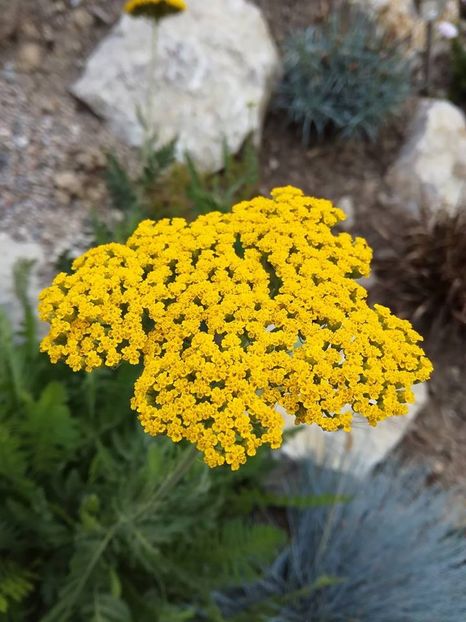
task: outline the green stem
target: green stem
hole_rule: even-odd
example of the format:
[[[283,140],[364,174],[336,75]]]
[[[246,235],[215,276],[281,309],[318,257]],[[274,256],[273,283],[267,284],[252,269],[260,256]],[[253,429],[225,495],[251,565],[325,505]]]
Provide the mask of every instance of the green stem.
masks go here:
[[[151,37],[150,58],[148,70],[148,90],[145,131],[144,144],[144,156],[146,158],[150,151],[151,145],[153,138],[153,121],[155,97],[155,75],[157,51],[157,33],[158,21],[154,19],[151,19]]]
[[[339,508],[335,502],[330,509],[329,514],[314,560],[315,567],[317,568],[321,560],[329,542],[336,517],[337,512]],[[340,497],[343,493],[345,478],[345,474],[341,473],[339,478],[337,490],[335,496]]]
[[[197,456],[197,449],[192,445],[184,454],[182,458],[171,473],[161,484],[152,497],[149,502],[138,508],[131,518],[136,519],[150,508],[155,509],[153,504],[159,501],[164,497],[182,480],[193,464]],[[127,522],[127,518],[123,517],[118,520],[107,532],[105,536],[95,550],[95,552],[88,566],[81,576],[72,596],[69,598],[65,613],[68,615],[91,575],[92,571],[118,531],[121,525]]]
[[[104,539],[100,543],[96,549],[92,558],[86,569],[81,576],[76,586],[72,595],[68,600],[67,604],[63,613],[63,617],[66,618],[71,611],[80,594],[87,582],[94,568],[105,551],[117,530],[119,523],[117,523],[108,531]]]
[[[138,511],[133,514],[133,518],[137,518],[156,502],[160,500],[181,481],[196,460],[198,453],[194,445],[184,452],[183,457],[169,476],[164,480],[159,488],[155,492],[152,498],[145,504],[138,509]]]

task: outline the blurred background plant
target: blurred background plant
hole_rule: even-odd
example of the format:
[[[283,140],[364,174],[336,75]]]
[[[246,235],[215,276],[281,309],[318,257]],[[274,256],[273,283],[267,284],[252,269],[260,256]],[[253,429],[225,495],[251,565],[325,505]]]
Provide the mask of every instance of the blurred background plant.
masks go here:
[[[457,37],[452,40],[451,47],[451,80],[449,93],[451,100],[458,104],[465,106],[466,104],[466,48],[464,43],[460,37]]]
[[[190,220],[201,214],[211,211],[227,212],[235,202],[251,198],[256,192],[259,182],[259,166],[257,152],[251,139],[247,141],[238,156],[232,156],[224,144],[224,166],[220,172],[212,174],[205,174],[199,171],[188,153],[184,164],[175,162],[176,140],[158,148],[153,147],[141,150],[140,167],[135,176],[131,176],[124,165],[115,154],[108,154],[105,176],[112,207],[119,213],[119,218],[110,223],[106,223],[95,213],[92,222],[92,227],[95,243],[99,244],[111,241],[125,242],[140,221],[146,218],[156,219],[174,217],[183,217]]]
[[[228,620],[236,622],[302,622],[309,619],[330,622],[356,621],[361,622],[459,622],[466,619],[466,542],[452,513],[449,497],[439,489],[426,487],[425,475],[419,469],[392,464],[362,480],[308,463],[303,464],[294,482],[301,494],[318,494],[323,490],[349,496],[348,502],[335,504],[330,508],[315,508],[291,511],[289,517],[291,542],[279,555],[262,580],[217,596],[217,601]]]
[[[384,236],[387,246],[383,253],[375,253],[373,266],[378,279],[378,290],[384,299],[390,300],[390,305],[393,310],[419,324],[424,334],[434,332],[444,335],[446,329],[459,329],[463,332],[466,327],[466,209],[458,209],[453,215],[445,210],[432,213],[424,210],[421,220],[414,220],[404,224],[401,229],[398,223],[385,231]]]
[[[346,5],[334,9],[325,22],[294,33],[284,42],[284,75],[276,93],[276,107],[285,112],[290,123],[299,126],[304,143],[309,143],[313,134],[321,137],[327,132],[335,133],[344,138],[364,136],[374,140],[379,129],[406,99],[410,92],[410,66],[404,55],[402,42],[390,39],[381,31],[380,26],[367,14],[358,8]]]
[[[147,218],[155,219],[181,217],[191,220],[210,211],[228,212],[236,202],[252,198],[258,191],[260,179],[258,151],[249,138],[238,155],[233,156],[224,144],[223,151],[224,164],[221,171],[214,173],[204,173],[200,171],[190,156],[186,154],[185,163],[175,162],[176,140],[159,147],[154,147],[154,140],[139,151],[138,165],[134,174],[130,173],[126,164],[113,152],[107,154],[104,175],[111,211],[93,210],[90,214],[87,247],[112,242],[125,243],[141,221]],[[74,256],[68,249],[59,255],[55,267],[61,271],[69,271]]]

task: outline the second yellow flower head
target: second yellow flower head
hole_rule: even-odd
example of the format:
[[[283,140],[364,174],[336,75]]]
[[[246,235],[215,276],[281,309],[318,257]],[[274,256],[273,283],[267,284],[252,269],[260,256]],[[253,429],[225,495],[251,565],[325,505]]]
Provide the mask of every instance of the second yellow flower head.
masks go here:
[[[187,8],[184,0],[128,0],[124,7],[124,11],[129,14],[136,17],[148,17],[157,20],[162,18],[168,15],[183,11]]]

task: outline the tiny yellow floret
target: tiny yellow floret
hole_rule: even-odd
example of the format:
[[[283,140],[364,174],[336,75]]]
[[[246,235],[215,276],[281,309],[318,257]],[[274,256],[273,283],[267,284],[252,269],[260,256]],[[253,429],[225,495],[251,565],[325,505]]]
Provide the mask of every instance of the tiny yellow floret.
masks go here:
[[[184,0],[128,0],[124,6],[124,11],[129,14],[136,17],[149,17],[157,20],[169,15],[186,10],[187,6]]]
[[[331,230],[345,215],[329,201],[305,196],[298,188],[288,187],[272,190],[272,198],[260,197],[234,205],[230,213],[209,212],[190,223],[181,218],[143,221],[125,244],[108,244],[92,249],[74,261],[72,275],[60,274],[40,296],[40,317],[51,325],[41,345],[53,362],[64,360],[74,370],[116,365],[122,361],[144,364],[131,401],[145,430],[152,435],[165,434],[175,442],[186,439],[199,449],[210,467],[227,464],[236,469],[265,444],[277,449],[282,441],[283,421],[275,406],[280,403],[299,423],[316,424],[325,430],[350,430],[354,414],[365,417],[372,426],[391,416],[405,414],[413,396],[411,385],[428,379],[433,367],[418,344],[421,338],[406,320],[397,319],[385,306],[368,307],[366,290],[355,280],[370,273],[371,250],[365,240]]]

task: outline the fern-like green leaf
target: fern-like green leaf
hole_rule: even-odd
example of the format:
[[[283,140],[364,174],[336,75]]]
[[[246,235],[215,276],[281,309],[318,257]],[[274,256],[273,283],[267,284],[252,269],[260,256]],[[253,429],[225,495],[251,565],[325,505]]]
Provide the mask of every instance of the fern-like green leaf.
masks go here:
[[[27,458],[19,440],[17,436],[13,434],[10,428],[6,423],[0,422],[0,482],[2,477],[9,481],[14,481],[23,476],[26,470],[27,464]]]
[[[3,517],[0,521],[0,552],[11,552],[12,548],[12,543],[15,543],[18,539],[19,535],[18,531],[15,526],[11,524],[11,521],[6,521]],[[5,508],[2,509],[5,510]]]
[[[55,468],[63,457],[73,451],[79,440],[79,434],[77,428],[77,422],[71,417],[67,402],[66,390],[63,385],[57,382],[50,382],[43,390],[38,400],[30,402],[27,406],[25,419],[21,423],[24,439],[31,457],[31,466],[37,473],[43,473]]]
[[[7,612],[11,602],[20,603],[28,596],[33,589],[33,576],[31,572],[23,568],[18,564],[12,561],[0,557],[0,612],[5,613]]]
[[[230,585],[247,580],[253,580],[259,575],[263,567],[273,559],[279,550],[285,543],[286,538],[284,532],[280,529],[271,525],[253,523],[236,519],[225,522],[216,532],[210,532],[194,543],[192,549],[183,553],[193,560],[203,559],[202,567],[191,566],[193,582],[200,581],[206,578],[217,586]],[[189,562],[184,561],[184,566],[189,566]]]
[[[0,416],[9,412],[14,408],[23,402],[27,395],[25,384],[24,363],[21,349],[15,346],[13,330],[11,323],[4,310],[0,307],[0,412]]]
[[[282,530],[271,525],[249,524],[239,520],[233,520],[226,523],[221,530],[219,535],[217,555],[223,556],[219,560],[223,559],[229,580],[243,580],[256,577],[265,564],[271,561],[276,554],[278,549],[285,543],[285,536]]]
[[[21,306],[23,317],[21,335],[23,339],[22,347],[26,349],[29,358],[34,358],[38,356],[37,341],[37,322],[35,313],[29,297],[29,291],[31,272],[35,261],[23,259],[18,261],[15,265],[13,271],[15,294]]]

